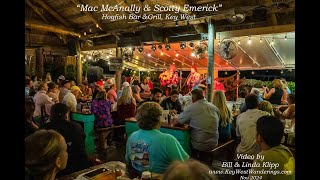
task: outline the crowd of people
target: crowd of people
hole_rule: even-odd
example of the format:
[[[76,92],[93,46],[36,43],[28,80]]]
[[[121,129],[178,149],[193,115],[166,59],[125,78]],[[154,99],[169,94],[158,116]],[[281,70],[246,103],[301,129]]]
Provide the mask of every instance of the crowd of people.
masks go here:
[[[247,154],[257,157],[257,154],[266,156],[266,160],[281,163],[280,170],[287,169],[288,163],[291,164],[289,170],[293,172],[294,155],[288,148],[280,143],[284,134],[283,120],[291,119],[291,125],[295,127],[295,94],[288,91],[283,80],[277,79],[273,81],[274,87],[269,90],[264,87],[261,94],[257,88],[250,88],[247,93],[242,95],[243,99],[238,115],[228,106],[224,90],[214,90],[213,99],[210,103],[206,98],[206,86],[197,85],[188,95],[182,95],[177,85],[172,85],[167,97],[160,87],[154,86],[150,78],[145,78],[141,84],[137,78],[130,82],[124,81],[118,91],[114,80],[100,80],[89,84],[86,80],[77,86],[74,81],[67,80],[62,74],[54,83],[48,73],[44,82],[36,79],[26,78],[25,83],[25,120],[26,166],[28,175],[44,177],[48,176],[59,177],[92,166],[85,152],[85,135],[82,127],[70,119],[70,113],[79,112],[79,102],[90,102],[90,112],[95,115],[94,128],[101,128],[124,125],[126,118],[135,118],[140,129],[125,138],[125,131],[120,130],[112,136],[126,142],[126,152],[125,156],[128,172],[131,178],[139,176],[146,170],[161,174],[168,179],[175,179],[191,177],[195,179],[201,175],[205,179],[215,179],[216,177],[205,172],[208,168],[209,152],[220,144],[236,138],[237,144],[234,154]],[[190,129],[191,154],[187,154],[178,141],[174,136],[159,131],[161,126],[160,119],[164,110],[169,110],[169,115],[177,115],[169,121],[171,126],[181,126],[188,125]],[[41,167],[42,161],[50,162],[51,165]],[[269,180],[284,175],[269,175]],[[32,146],[41,153],[36,154],[32,153]],[[195,173],[191,173],[188,169],[196,166]],[[187,175],[171,170],[174,167]],[[294,173],[288,175],[289,179],[294,179]],[[190,98],[187,105],[185,99]],[[256,158],[253,162],[259,162]]]

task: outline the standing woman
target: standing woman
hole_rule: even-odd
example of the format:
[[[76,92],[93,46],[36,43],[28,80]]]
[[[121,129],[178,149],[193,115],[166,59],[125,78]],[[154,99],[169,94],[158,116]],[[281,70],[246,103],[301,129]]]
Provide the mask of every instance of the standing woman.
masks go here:
[[[231,123],[233,119],[232,115],[228,107],[227,108],[227,103],[225,95],[223,91],[219,90],[218,91],[214,91],[212,103],[218,108],[221,114],[221,118],[219,124],[218,131],[219,129],[219,143],[221,142],[225,142],[231,139]]]
[[[111,127],[113,120],[111,114],[111,102],[107,99],[107,95],[106,91],[99,91],[94,99],[91,104],[91,111],[95,116],[95,128],[100,128]]]
[[[276,104],[278,105],[285,104],[283,105],[287,104],[287,92],[284,88],[284,86],[281,80],[279,79],[274,79],[273,82],[273,88],[268,91],[270,92],[267,92],[267,87],[263,87],[264,93],[264,98],[268,100],[271,104]]]
[[[67,160],[68,160],[67,145],[63,136],[57,132],[53,130],[40,130],[25,138],[25,171],[26,169],[25,175],[25,179],[42,180],[54,180],[58,172],[66,168]]]
[[[135,117],[136,113],[136,101],[134,98],[132,94],[132,90],[130,86],[125,86],[124,88],[123,86],[122,94],[118,101],[117,107],[117,111],[118,117],[119,122],[117,122],[117,126],[119,124],[124,124],[125,118]]]

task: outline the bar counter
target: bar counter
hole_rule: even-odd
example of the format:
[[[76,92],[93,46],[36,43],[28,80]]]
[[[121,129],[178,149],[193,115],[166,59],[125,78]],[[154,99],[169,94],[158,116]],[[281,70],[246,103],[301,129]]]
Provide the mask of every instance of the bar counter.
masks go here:
[[[190,155],[191,153],[190,131],[190,127],[185,125],[186,126],[180,127],[173,127],[169,125],[161,125],[160,132],[166,133],[171,135],[175,137],[179,142],[186,152]],[[125,128],[127,136],[128,137],[134,132],[140,129],[137,124],[137,122],[135,118],[127,118],[129,119],[125,119]]]

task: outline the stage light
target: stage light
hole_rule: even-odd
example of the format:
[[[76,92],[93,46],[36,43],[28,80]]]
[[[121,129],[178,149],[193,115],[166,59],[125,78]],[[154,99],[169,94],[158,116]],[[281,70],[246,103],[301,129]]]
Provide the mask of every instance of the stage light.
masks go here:
[[[158,46],[158,49],[162,49],[162,45],[160,43]]]
[[[138,49],[138,50],[140,53],[143,52],[143,47],[141,45]]]
[[[152,51],[156,51],[156,45],[152,45],[151,49]]]
[[[190,46],[191,48],[194,47],[194,43],[192,42],[190,42],[189,44],[189,48]]]
[[[180,47],[183,51],[186,47],[186,43],[185,42],[182,42],[180,43]]]
[[[160,54],[162,57],[164,53],[162,52]]]
[[[169,43],[168,42],[165,46],[165,48],[168,52],[171,48]]]

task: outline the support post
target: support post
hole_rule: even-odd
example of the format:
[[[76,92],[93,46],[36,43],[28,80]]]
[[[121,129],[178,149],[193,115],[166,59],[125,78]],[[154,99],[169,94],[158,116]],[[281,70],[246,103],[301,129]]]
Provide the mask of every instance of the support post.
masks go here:
[[[78,86],[81,82],[82,84],[82,61],[81,52],[79,40],[76,37],[75,40],[75,45],[77,54],[76,57],[76,80]]]
[[[239,84],[240,76],[240,72],[241,71],[237,70],[237,74],[236,79],[237,83],[236,88],[236,100],[235,100],[236,102],[239,96]]]
[[[212,98],[214,87],[213,79],[215,78],[214,75],[214,26],[211,19],[209,19],[208,24],[208,58],[207,75],[207,92],[206,97],[209,102],[212,102]]]
[[[36,68],[37,70],[36,74],[39,80],[39,78],[40,78],[44,80],[44,57],[43,53],[44,49],[43,48],[40,48],[36,49],[36,59],[37,65],[38,67]]]
[[[120,70],[116,70],[115,75],[115,80],[117,89],[117,93],[121,88],[121,75],[123,70],[122,69]],[[120,47],[116,48],[116,57],[122,57],[122,52],[120,48],[118,48]]]

